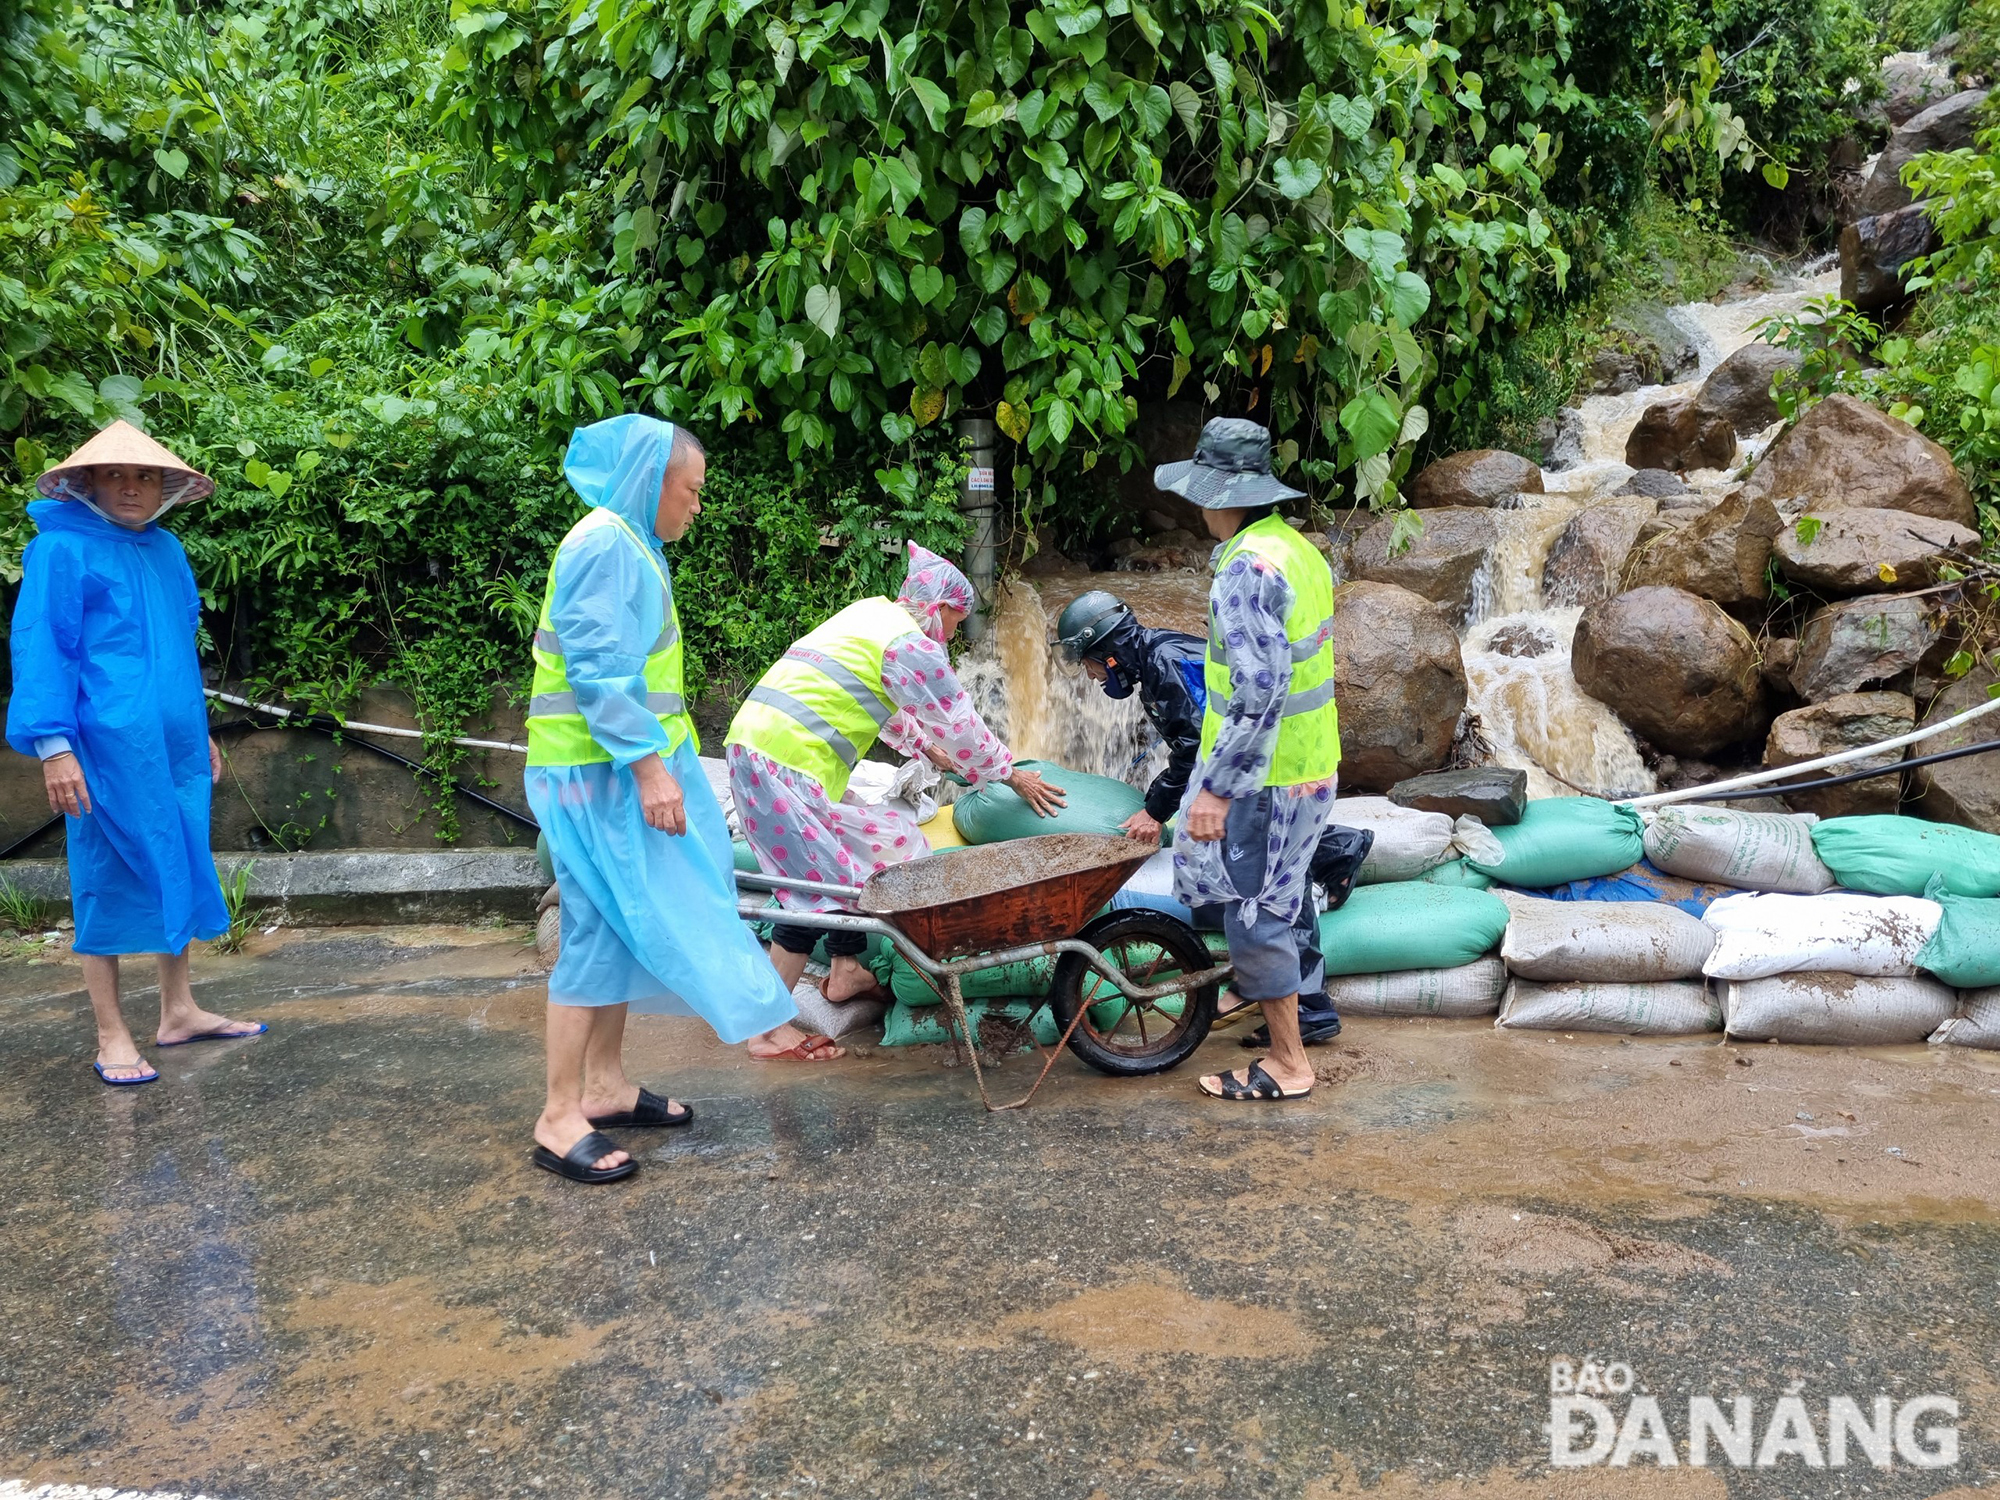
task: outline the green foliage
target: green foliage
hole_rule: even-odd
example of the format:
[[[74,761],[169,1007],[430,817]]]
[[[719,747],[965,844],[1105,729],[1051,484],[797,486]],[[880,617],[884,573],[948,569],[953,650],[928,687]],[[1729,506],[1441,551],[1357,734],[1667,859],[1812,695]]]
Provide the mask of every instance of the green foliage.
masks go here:
[[[1051,473],[1065,462],[1137,456],[1125,435],[1140,399],[1197,391],[1222,409],[1269,416],[1286,462],[1325,482],[1346,475],[1361,498],[1387,497],[1430,418],[1421,398],[1441,362],[1500,337],[1562,280],[1583,226],[1548,203],[1565,117],[1583,98],[1566,69],[1568,14],[1548,2],[1395,4],[1377,16],[1308,5],[1138,3],[1020,9],[987,0],[937,12],[915,0],[796,0],[776,6],[533,0],[496,8],[460,2],[453,13],[459,39],[433,97],[463,144],[492,142],[512,201],[572,207],[605,293],[580,315],[578,358],[617,366],[620,348],[638,360],[631,386],[668,416],[777,425],[794,457],[899,441],[966,405],[991,406],[1020,453],[1016,480],[1030,511],[1054,498]],[[439,313],[516,340],[520,327],[504,310],[456,300]],[[1454,378],[1432,396],[1449,409],[1471,393]]]
[[[248,899],[248,887],[256,862],[252,860],[245,860],[238,863],[220,879],[228,917],[228,927],[224,934],[213,940],[212,945],[215,951],[223,953],[236,953],[241,951],[247,940],[255,915]]]
[[[25,935],[44,931],[54,920],[54,909],[50,904],[19,889],[4,879],[0,879],[0,925]]]

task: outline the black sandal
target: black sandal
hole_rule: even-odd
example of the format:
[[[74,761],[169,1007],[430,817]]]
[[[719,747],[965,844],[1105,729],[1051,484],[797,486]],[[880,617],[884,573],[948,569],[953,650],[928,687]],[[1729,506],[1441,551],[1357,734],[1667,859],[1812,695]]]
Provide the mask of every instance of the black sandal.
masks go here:
[[[672,1110],[670,1100],[655,1094],[641,1086],[633,1109],[587,1118],[589,1124],[595,1128],[620,1127],[654,1127],[677,1128],[690,1125],[695,1117],[691,1106],[683,1105],[678,1111]]]
[[[631,1157],[617,1166],[600,1169],[593,1164],[599,1159],[622,1149],[610,1138],[594,1130],[581,1138],[565,1155],[559,1156],[548,1148],[537,1145],[533,1153],[534,1164],[569,1180],[589,1184],[609,1183],[635,1173],[639,1164]]]
[[[1219,1075],[1219,1088],[1211,1088],[1205,1079],[1198,1081],[1198,1087],[1208,1096],[1230,1101],[1272,1101],[1277,1102],[1308,1098],[1313,1091],[1310,1086],[1296,1091],[1287,1091],[1264,1069],[1261,1061],[1251,1063],[1243,1079],[1239,1079],[1233,1071]]]

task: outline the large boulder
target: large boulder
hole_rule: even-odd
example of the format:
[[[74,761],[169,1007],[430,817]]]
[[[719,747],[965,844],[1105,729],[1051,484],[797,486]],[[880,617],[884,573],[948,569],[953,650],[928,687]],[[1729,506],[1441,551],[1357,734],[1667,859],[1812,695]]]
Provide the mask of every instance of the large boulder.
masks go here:
[[[1510,504],[1515,494],[1544,492],[1543,472],[1533,461],[1505,450],[1482,449],[1457,452],[1434,462],[1418,472],[1411,484],[1410,503],[1414,508],[1485,507]]]
[[[1542,577],[1543,600],[1550,607],[1586,605],[1617,594],[1627,560],[1643,527],[1656,514],[1657,500],[1635,497],[1590,506],[1571,517],[1549,550]]]
[[[1636,469],[1664,469],[1672,471],[1721,468],[1733,459],[1737,445],[1736,430],[1727,418],[1701,412],[1695,399],[1686,397],[1649,406],[1641,415],[1628,438],[1623,461]]]
[[[1763,727],[1764,692],[1756,646],[1744,628],[1715,604],[1682,589],[1644,586],[1587,607],[1578,622],[1572,650],[1573,674],[1582,691],[1610,707],[1634,731],[1655,746],[1680,756],[1707,756],[1755,736]]]
[[[1721,418],[1728,421],[1737,435],[1756,433],[1779,419],[1781,414],[1771,394],[1772,381],[1779,373],[1798,368],[1803,356],[1797,351],[1755,341],[1734,351],[1712,371],[1694,397],[1696,420]]]
[[[1449,756],[1466,700],[1466,680],[1456,633],[1440,607],[1410,590],[1388,584],[1362,581],[1342,585],[1335,597],[1336,700],[1340,716],[1342,788],[1384,792],[1406,778],[1440,768]]]
[[[1841,297],[1865,312],[1877,312],[1899,303],[1905,298],[1904,273],[1911,262],[1934,251],[1939,243],[1936,230],[1922,205],[1911,205],[1890,212],[1864,217],[1844,226],[1839,234],[1838,248],[1841,276]]]
[[[1986,90],[1969,90],[1952,95],[1926,107],[1894,131],[1853,204],[1856,214],[1867,216],[1888,213],[1912,203],[1912,195],[1901,179],[1902,168],[1913,158],[1929,152],[1953,150],[1973,145],[1981,107],[1987,98]]]
[[[1916,788],[1921,794],[1920,808],[1925,817],[2000,834],[2000,753],[1996,751],[1935,763],[1913,773]],[[1921,721],[1924,727],[1940,723],[1991,701],[1987,691],[1993,674],[1981,670],[1950,685],[1931,702]],[[2000,737],[2000,713],[1987,715],[1920,743],[1911,752],[1919,756],[1958,748]]]
[[[1779,715],[1773,722],[1766,741],[1764,763],[1771,767],[1792,765],[1909,734],[1915,723],[1914,701],[1906,694],[1887,692],[1848,693]],[[1810,812],[1822,817],[1897,813],[1901,798],[1901,776],[1885,775],[1840,786],[1785,796],[1782,801],[1795,812]],[[1896,749],[1809,775],[1804,779],[1815,779],[1899,764],[1906,752]]]
[[[1626,571],[1626,582],[1631,587],[1661,586],[1682,589],[1739,611],[1760,603],[1770,595],[1767,571],[1773,541],[1784,525],[1772,501],[1739,490],[1676,530],[1657,536],[1634,555]]]
[[[1431,772],[1400,782],[1389,791],[1390,800],[1405,807],[1457,816],[1473,816],[1492,828],[1520,823],[1527,799],[1527,771],[1492,765],[1470,768]]]
[[[1401,553],[1392,555],[1389,547],[1397,518],[1387,515],[1357,538],[1352,547],[1354,575],[1360,580],[1398,585],[1441,605],[1454,625],[1465,625],[1471,612],[1475,578],[1489,561],[1497,542],[1498,528],[1490,510],[1472,507],[1450,507],[1422,512],[1422,529]]]
[[[1925,109],[1956,92],[1949,64],[1925,51],[1898,51],[1885,57],[1879,67],[1884,93],[1878,107],[1881,115],[1892,126],[1903,125]]]
[[[1800,522],[1784,527],[1773,543],[1773,553],[1788,579],[1827,596],[1880,592],[1886,583],[1901,591],[1925,588],[1936,582],[1941,555],[1948,550],[1978,551],[1980,534],[1964,526],[1903,511],[1863,507],[1803,517]]]
[[[1899,510],[1946,520],[1968,528],[1977,524],[1971,493],[1944,449],[1908,425],[1849,395],[1831,395],[1815,405],[1772,445],[1744,482],[1746,495],[1763,496],[1794,513],[1809,510],[1823,514],[1838,509],[1865,507]]]
[[[1820,703],[1845,694],[1909,684],[1917,667],[1942,639],[1946,622],[1934,599],[1920,595],[1878,594],[1840,601],[1810,616],[1800,633],[1798,656],[1790,676],[1795,693],[1809,703]]]
[[[1668,384],[1688,377],[1699,367],[1700,352],[1687,328],[1676,322],[1659,302],[1634,302],[1616,310],[1607,322],[1599,348],[1594,352],[1588,374],[1589,390],[1602,394],[1624,394],[1645,386]]]
[[[1688,493],[1688,487],[1679,475],[1670,470],[1653,468],[1639,468],[1613,493],[1620,496],[1637,496],[1659,499],[1682,496]]]

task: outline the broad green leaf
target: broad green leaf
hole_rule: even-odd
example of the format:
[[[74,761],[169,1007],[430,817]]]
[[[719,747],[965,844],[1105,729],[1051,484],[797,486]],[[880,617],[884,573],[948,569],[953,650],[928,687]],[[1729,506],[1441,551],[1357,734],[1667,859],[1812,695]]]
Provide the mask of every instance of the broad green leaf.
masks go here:
[[[1340,410],[1339,421],[1353,442],[1357,461],[1387,450],[1394,444],[1401,427],[1402,413],[1394,397],[1379,388],[1373,388],[1354,397]]]
[[[1414,328],[1429,308],[1431,297],[1430,288],[1423,278],[1408,270],[1398,271],[1388,290],[1387,301],[1390,314],[1405,328]]]
[[[1179,118],[1191,143],[1198,145],[1201,139],[1201,119],[1202,109],[1201,98],[1197,91],[1183,80],[1175,79],[1169,86],[1168,92],[1175,115]]]
[[[191,161],[185,152],[172,147],[162,147],[154,149],[153,156],[158,167],[170,177],[177,180],[184,178]]]
[[[1373,105],[1364,98],[1348,98],[1338,94],[1331,94],[1322,102],[1329,123],[1348,139],[1358,141],[1364,138],[1373,122],[1374,114]]]
[[[1786,167],[1776,161],[1769,161],[1763,165],[1762,174],[1767,183],[1776,190],[1783,191],[1787,188],[1789,181],[1789,173]]]
[[[1821,532],[1824,524],[1822,518],[1811,516],[1802,516],[1796,522],[1794,528],[1798,541],[1803,545],[1810,546]]]
[[[1285,157],[1279,157],[1272,163],[1272,175],[1274,183],[1286,198],[1296,201],[1309,197],[1319,186],[1323,178],[1323,171],[1318,163],[1310,160],[1295,162]]]
[[[1341,242],[1354,256],[1365,264],[1382,280],[1389,281],[1395,277],[1399,263],[1404,257],[1405,245],[1401,236],[1391,231],[1358,227],[1342,230]]]
[[[941,129],[950,107],[949,97],[937,84],[925,78],[911,77],[908,83],[932,129]]]
[[[920,265],[911,269],[908,276],[909,290],[920,304],[928,305],[934,303],[943,290],[944,274],[937,266]]]
[[[1157,85],[1152,85],[1138,95],[1138,106],[1141,120],[1147,137],[1156,136],[1167,129],[1175,114],[1172,98],[1168,90]]]
[[[805,294],[804,310],[807,321],[830,338],[836,336],[840,327],[841,297],[836,289],[822,284],[810,287]]]

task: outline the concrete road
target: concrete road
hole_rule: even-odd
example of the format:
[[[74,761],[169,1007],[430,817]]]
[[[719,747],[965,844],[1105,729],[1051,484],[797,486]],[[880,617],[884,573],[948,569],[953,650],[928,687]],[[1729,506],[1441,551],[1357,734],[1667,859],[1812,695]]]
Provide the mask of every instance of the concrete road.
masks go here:
[[[634,1021],[637,1073],[698,1106],[692,1130],[621,1133],[645,1164],[629,1184],[584,1190],[530,1168],[528,1126],[539,1104],[541,979],[520,929],[282,932],[195,967],[205,1004],[272,1023],[261,1040],[154,1053],[163,1081],[129,1092],[96,1083],[77,968],[15,956],[0,966],[7,1063],[0,1099],[0,1480],[197,1492],[211,1496],[944,1497],[1435,1497],[1439,1500],[1976,1495],[1999,1473],[2000,1057],[1922,1049],[1847,1051],[1507,1034],[1470,1022],[1356,1022],[1320,1059],[1322,1084],[1308,1103],[1233,1107],[1197,1097],[1191,1068],[1155,1081],[1112,1082],[1064,1060],[1031,1111],[988,1118],[939,1048],[875,1053],[828,1066],[752,1064],[687,1021]],[[1208,1067],[1245,1057],[1225,1032],[1200,1057]]]

